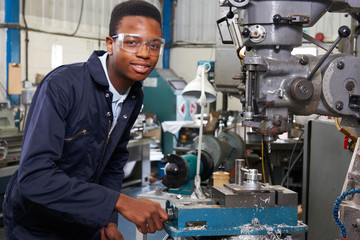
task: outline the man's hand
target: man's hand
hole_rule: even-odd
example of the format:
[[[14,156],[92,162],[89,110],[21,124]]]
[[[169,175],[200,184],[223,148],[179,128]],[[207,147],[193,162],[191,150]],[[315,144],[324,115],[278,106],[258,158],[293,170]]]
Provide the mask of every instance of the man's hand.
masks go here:
[[[128,220],[136,225],[139,231],[144,234],[153,233],[157,230],[163,230],[163,223],[168,220],[168,216],[166,212],[161,208],[160,204],[152,201],[148,199],[135,199],[122,194],[121,193],[115,206],[115,210],[117,211]]]
[[[118,230],[117,228],[117,224],[113,223],[109,223],[107,227],[103,227],[101,230],[101,240],[124,240],[123,236],[122,235]]]

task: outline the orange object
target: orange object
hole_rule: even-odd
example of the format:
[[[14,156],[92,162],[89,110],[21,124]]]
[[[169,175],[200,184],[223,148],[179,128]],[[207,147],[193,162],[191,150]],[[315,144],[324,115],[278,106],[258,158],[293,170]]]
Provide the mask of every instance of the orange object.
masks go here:
[[[225,184],[229,184],[229,180],[230,176],[228,175],[231,175],[227,172],[223,171],[217,171],[219,172],[214,172],[213,175],[213,186],[223,186]]]

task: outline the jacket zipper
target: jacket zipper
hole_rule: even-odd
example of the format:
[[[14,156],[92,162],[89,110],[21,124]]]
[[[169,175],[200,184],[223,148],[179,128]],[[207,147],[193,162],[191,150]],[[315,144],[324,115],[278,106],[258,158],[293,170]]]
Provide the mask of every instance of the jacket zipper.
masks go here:
[[[108,130],[107,134],[107,138],[106,143],[103,150],[102,155],[97,169],[97,173],[99,171],[102,164],[106,149],[110,139],[111,122],[110,120],[109,120]]]
[[[67,138],[63,140],[70,141],[71,141],[77,138],[80,134],[84,134],[84,136],[87,132],[87,130],[85,129],[81,131],[75,134],[76,135],[71,138]]]

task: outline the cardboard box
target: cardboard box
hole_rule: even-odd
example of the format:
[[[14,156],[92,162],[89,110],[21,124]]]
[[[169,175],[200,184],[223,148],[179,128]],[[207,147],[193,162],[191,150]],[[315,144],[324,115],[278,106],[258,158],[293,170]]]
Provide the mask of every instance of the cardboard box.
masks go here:
[[[161,128],[157,128],[155,129],[147,130],[147,132],[145,133],[143,133],[143,137],[147,137],[156,138],[154,139],[161,142]]]

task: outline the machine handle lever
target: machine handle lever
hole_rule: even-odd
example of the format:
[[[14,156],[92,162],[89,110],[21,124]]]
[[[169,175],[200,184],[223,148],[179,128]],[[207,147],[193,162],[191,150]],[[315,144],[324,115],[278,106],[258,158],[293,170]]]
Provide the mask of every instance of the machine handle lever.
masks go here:
[[[273,17],[273,23],[276,24],[284,23],[291,24],[301,24],[308,23],[309,21],[309,17],[307,16],[299,15],[295,15],[287,17],[283,17],[279,14],[275,14]]]
[[[290,22],[295,18],[291,17],[283,17],[279,14],[277,14],[273,16],[273,22],[276,23],[280,23],[282,21],[286,21]]]
[[[324,62],[341,40],[343,38],[350,36],[351,30],[346,26],[342,26],[338,29],[338,33],[339,35],[335,41],[330,47],[328,50],[322,57],[311,72],[306,79],[306,80],[310,81],[313,77],[317,71],[321,66]]]

